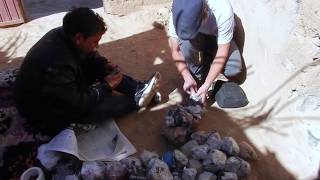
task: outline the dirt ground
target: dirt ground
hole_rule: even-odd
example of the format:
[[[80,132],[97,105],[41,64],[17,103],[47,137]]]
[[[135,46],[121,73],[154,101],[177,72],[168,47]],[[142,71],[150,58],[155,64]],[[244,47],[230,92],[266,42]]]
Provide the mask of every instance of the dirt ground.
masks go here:
[[[312,43],[320,29],[320,20],[318,11],[320,3],[315,0],[307,2],[303,1],[296,3],[285,1],[280,2],[276,1],[254,2],[241,4],[235,1],[231,1],[238,16],[237,27],[237,41],[241,46],[247,69],[247,80],[242,86],[247,94],[250,102],[247,107],[238,109],[221,109],[215,106],[208,106],[207,111],[198,128],[202,130],[217,130],[224,136],[232,136],[239,142],[244,141],[248,142],[256,148],[260,158],[257,162],[251,162],[252,172],[250,179],[254,180],[291,179],[311,179],[315,177],[319,168],[320,156],[320,95],[318,89],[320,85],[319,61],[315,57],[318,50]],[[160,131],[164,124],[164,117],[169,107],[181,99],[181,88],[183,81],[178,74],[172,61],[165,30],[154,28],[151,23],[156,20],[156,13],[162,8],[171,6],[166,4],[145,7],[140,11],[124,16],[105,14],[101,2],[96,0],[89,1],[79,0],[66,1],[62,0],[54,1],[48,1],[25,0],[24,4],[28,22],[22,25],[15,27],[0,29],[0,69],[19,66],[30,47],[49,30],[60,25],[62,18],[67,10],[73,6],[88,6],[103,16],[109,28],[101,41],[99,52],[121,67],[124,72],[138,79],[146,79],[155,71],[159,71],[162,75],[162,81],[160,91],[163,97],[162,104],[147,110],[117,119],[118,124],[123,132],[139,151],[146,149],[162,153],[168,148],[164,140],[160,135]],[[309,7],[314,11],[307,11]],[[311,22],[310,18],[316,19]]]

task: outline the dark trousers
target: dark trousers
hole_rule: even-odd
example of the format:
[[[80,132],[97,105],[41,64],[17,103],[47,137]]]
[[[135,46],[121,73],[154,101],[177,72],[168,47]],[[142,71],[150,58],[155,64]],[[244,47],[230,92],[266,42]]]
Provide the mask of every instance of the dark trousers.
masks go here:
[[[34,113],[29,114],[24,116],[28,121],[35,129],[36,131],[40,131],[50,136],[54,136],[62,130],[70,126],[70,123],[83,124],[92,124],[97,123],[113,118],[122,116],[134,111],[138,110],[134,97],[137,87],[140,82],[126,75],[125,74],[118,87],[115,90],[121,93],[121,95],[114,95],[111,93],[106,96],[101,103],[94,108],[85,116],[81,118],[73,118],[72,114],[67,114],[62,117],[53,113],[54,114],[49,114],[44,111],[39,110]]]
[[[137,86],[140,82],[126,75],[124,75],[122,80],[119,85],[115,90],[123,94],[124,95],[114,95],[110,94],[110,96],[105,97],[102,103],[97,106],[90,114],[87,118],[85,118],[80,122],[83,123],[89,123],[98,122],[114,117],[118,117],[129,113],[138,110],[138,108],[134,99],[135,94]]]

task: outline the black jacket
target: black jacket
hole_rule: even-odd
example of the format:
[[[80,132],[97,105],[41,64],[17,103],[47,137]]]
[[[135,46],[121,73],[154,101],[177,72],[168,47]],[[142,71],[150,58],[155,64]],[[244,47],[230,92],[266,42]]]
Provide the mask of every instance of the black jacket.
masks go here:
[[[101,56],[96,52],[85,55],[80,52],[65,35],[62,28],[55,28],[43,36],[30,50],[27,54],[21,67],[16,80],[14,92],[17,107],[22,116],[26,117],[28,121],[41,127],[41,123],[47,126],[51,123],[64,124],[71,122],[80,122],[85,117],[102,101],[104,97],[111,93],[111,88],[103,80],[105,76],[113,70],[108,64],[107,59]]]

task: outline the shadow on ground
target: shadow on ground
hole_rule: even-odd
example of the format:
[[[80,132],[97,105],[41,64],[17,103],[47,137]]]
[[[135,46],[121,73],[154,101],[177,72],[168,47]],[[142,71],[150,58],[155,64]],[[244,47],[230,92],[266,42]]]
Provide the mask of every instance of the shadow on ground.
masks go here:
[[[163,96],[163,102],[167,102],[169,93],[177,88],[180,89],[183,82],[176,70],[174,65],[171,60],[170,50],[168,49],[167,38],[163,30],[154,29],[149,31],[126,38],[101,45],[99,51],[113,62],[120,65],[124,72],[139,79],[145,79],[155,71],[159,71],[163,77],[160,91]],[[118,123],[121,129],[135,146],[139,152],[145,149],[155,151],[161,154],[168,148],[165,141],[160,135],[161,128],[164,126],[164,117],[168,109],[161,109],[156,111],[147,110],[140,113],[135,113],[119,119]],[[254,146],[244,133],[244,129],[238,120],[232,119],[225,111],[210,106],[199,126],[199,130],[217,130],[223,136],[233,136],[238,142],[245,141]],[[274,153],[268,151],[264,154],[256,149],[261,159],[251,163],[253,170],[250,179],[268,180],[273,179],[295,179],[280,163]],[[261,123],[269,116],[268,112],[261,115],[257,118],[253,117],[248,120],[252,123],[257,120]]]
[[[123,72],[138,79],[146,79],[155,71],[159,71],[162,75],[163,79],[160,90],[163,96],[163,102],[168,101],[168,95],[177,88],[180,89],[183,82],[182,78],[179,76],[171,59],[170,49],[168,48],[166,35],[164,31],[158,29],[154,29],[127,38],[111,42],[106,44],[102,44],[99,49],[100,53],[105,56],[110,60],[121,67]],[[137,149],[138,153],[145,149],[155,151],[161,154],[167,150],[168,146],[160,134],[161,129],[164,125],[164,117],[167,112],[166,108],[154,111],[148,109],[139,113],[133,113],[127,116],[118,119],[119,126],[123,132],[134,145]],[[255,146],[248,138],[245,134],[244,129],[254,125],[259,124],[267,119],[272,109],[255,117],[246,117],[246,119],[234,119],[226,112],[220,109],[208,106],[208,110],[200,123],[198,128],[205,131],[216,130],[223,136],[233,136],[238,142],[245,141],[249,143],[254,147]],[[265,153],[260,152],[256,149],[260,158],[257,162],[250,162],[253,169],[249,179],[253,180],[288,179],[294,179],[294,177],[282,166],[273,152],[268,151]],[[5,69],[10,67],[19,66],[18,62],[21,62],[22,58],[10,58],[10,53],[17,44],[9,43],[18,41],[9,41],[6,47],[0,47],[0,69]],[[12,64],[7,62],[17,62]]]
[[[13,58],[13,55],[19,46],[20,45],[26,41],[26,37],[22,37],[21,33],[20,33],[15,36],[13,36],[9,38],[8,39],[4,46],[0,47],[0,70],[8,69],[10,68],[14,68],[20,65],[23,59],[24,58],[20,57]],[[20,40],[20,41],[18,44],[17,42]]]

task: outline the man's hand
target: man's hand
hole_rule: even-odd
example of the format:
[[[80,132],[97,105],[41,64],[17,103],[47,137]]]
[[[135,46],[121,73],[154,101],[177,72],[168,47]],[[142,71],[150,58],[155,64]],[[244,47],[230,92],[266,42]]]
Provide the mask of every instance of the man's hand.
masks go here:
[[[211,85],[211,84],[204,83],[198,90],[196,94],[196,96],[200,96],[201,98],[201,102],[204,103],[205,103],[205,101],[208,95],[208,91]]]
[[[106,66],[111,68],[113,69],[117,69],[120,67],[118,65],[111,63],[113,62],[108,61],[106,65]]]
[[[119,66],[112,63],[113,62],[108,61],[105,65],[105,68],[108,73],[116,73],[120,72],[120,70]]]
[[[119,72],[117,73],[108,75],[105,77],[105,81],[109,84],[109,86],[113,88],[113,89],[117,87],[120,83],[123,77],[123,74]]]
[[[183,87],[184,91],[188,93],[189,95],[193,94],[197,92],[197,84],[195,80],[194,79],[191,74],[184,76],[184,83]]]
[[[199,89],[197,93],[197,95],[201,96],[202,101],[204,104],[207,94],[208,90],[211,85],[222,71],[225,64],[227,60],[229,50],[230,46],[230,43],[226,43],[228,44],[222,44],[218,45],[218,49],[215,57],[213,61],[207,76],[204,83]]]

